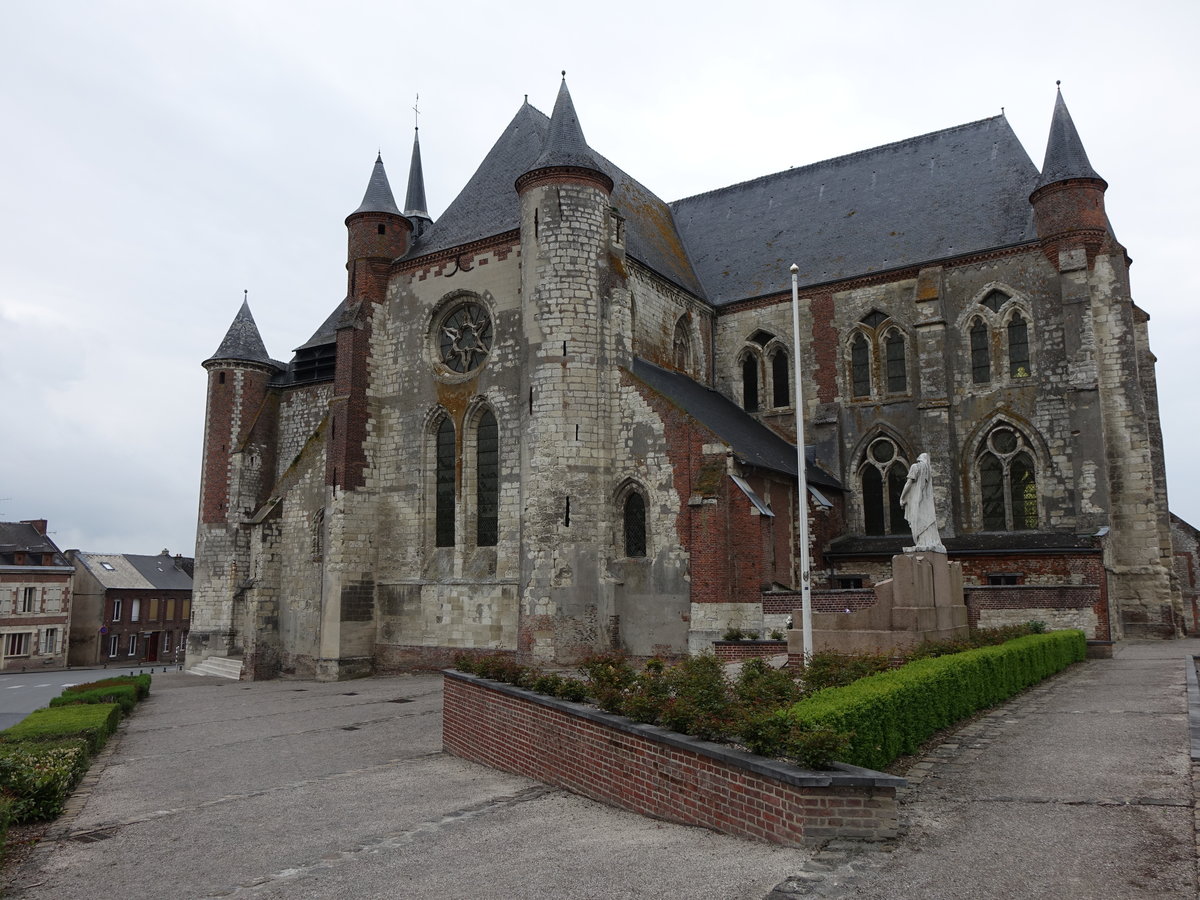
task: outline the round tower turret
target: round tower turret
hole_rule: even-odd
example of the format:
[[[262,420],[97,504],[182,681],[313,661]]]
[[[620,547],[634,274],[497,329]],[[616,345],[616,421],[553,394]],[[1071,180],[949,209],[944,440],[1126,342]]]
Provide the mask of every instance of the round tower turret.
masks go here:
[[[369,183],[361,205],[344,220],[348,231],[347,269],[348,273],[348,296],[353,299],[364,299],[374,302],[382,302],[386,292],[387,279],[391,262],[407,253],[413,226],[396,205],[381,157],[377,156]]]

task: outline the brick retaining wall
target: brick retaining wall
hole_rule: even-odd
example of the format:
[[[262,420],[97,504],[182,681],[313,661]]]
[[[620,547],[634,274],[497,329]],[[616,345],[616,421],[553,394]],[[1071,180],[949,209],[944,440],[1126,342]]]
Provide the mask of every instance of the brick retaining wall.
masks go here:
[[[550,698],[452,670],[444,672],[443,749],[450,754],[563,788],[601,802],[652,817],[793,847],[835,837],[880,840],[896,836],[898,828],[896,789],[904,785],[904,779],[838,763],[835,771],[813,772],[650,726],[579,704]]]
[[[787,653],[787,640],[756,639],[752,640],[727,641],[723,640],[713,642],[714,653],[721,662],[732,662],[755,658],[769,658]]]

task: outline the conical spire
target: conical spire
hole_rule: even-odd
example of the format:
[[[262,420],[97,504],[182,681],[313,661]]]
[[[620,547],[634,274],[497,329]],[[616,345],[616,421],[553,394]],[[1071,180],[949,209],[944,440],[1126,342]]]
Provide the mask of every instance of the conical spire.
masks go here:
[[[431,219],[427,211],[423,173],[419,141],[419,129],[414,127],[414,140],[409,175],[404,215],[409,218]]]
[[[233,360],[254,362],[269,365],[273,365],[249,308],[248,301],[244,299],[240,309],[217,350],[206,363],[218,360]]]
[[[605,175],[604,169],[586,141],[566,83],[565,70],[549,125],[549,129],[542,153],[529,171],[555,167],[572,167],[589,169]]]
[[[1103,182],[1102,178],[1091,166],[1078,133],[1066,105],[1059,87],[1056,99],[1046,153],[1038,188],[1062,181],[1077,179],[1091,179]]]
[[[351,215],[362,213],[383,213],[401,215],[401,211],[397,208],[394,198],[382,161],[381,155],[377,155],[372,174],[361,204]]]

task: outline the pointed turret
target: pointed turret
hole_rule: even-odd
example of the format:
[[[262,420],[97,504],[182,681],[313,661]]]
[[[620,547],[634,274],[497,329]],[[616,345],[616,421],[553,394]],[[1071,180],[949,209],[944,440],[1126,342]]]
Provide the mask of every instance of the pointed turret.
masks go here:
[[[361,205],[344,220],[348,230],[348,297],[380,302],[384,299],[388,272],[392,261],[405,255],[409,248],[414,225],[401,212],[396,204],[381,157],[378,155]]]
[[[1057,182],[1076,179],[1089,179],[1107,184],[1092,167],[1073,121],[1068,110],[1059,87],[1057,94],[1042,172],[1037,187],[1041,188]]]
[[[203,365],[218,361],[254,362],[274,367],[248,305],[248,300],[244,299],[243,303],[216,352]]]
[[[551,117],[549,128],[542,153],[529,170],[517,179],[516,186],[519,192],[527,188],[532,181],[539,181],[546,177],[574,177],[595,182],[611,193],[614,184],[596,155],[587,144],[565,80],[565,70]]]
[[[414,138],[404,213],[410,220],[415,220],[416,229],[418,233],[423,230],[423,225],[432,221],[427,208],[419,139],[419,129],[414,128]]]
[[[1104,203],[1104,193],[1108,185],[1092,167],[1059,88],[1057,95],[1041,177],[1029,198],[1033,206],[1037,232],[1047,258],[1056,265],[1063,265],[1060,254],[1073,248],[1084,248],[1089,262],[1112,238]]]

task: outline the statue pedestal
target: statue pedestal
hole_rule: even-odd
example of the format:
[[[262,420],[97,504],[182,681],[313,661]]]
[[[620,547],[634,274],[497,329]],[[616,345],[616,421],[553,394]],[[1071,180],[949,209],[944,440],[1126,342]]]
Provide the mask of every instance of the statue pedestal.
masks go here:
[[[898,651],[927,640],[945,640],[966,638],[968,631],[968,615],[964,597],[961,563],[949,561],[945,553],[934,551],[905,552],[892,558],[892,577],[875,585],[876,604],[868,608],[852,612],[813,612],[813,643],[815,652],[869,653],[874,652],[896,655]],[[801,630],[794,629],[789,632],[789,654],[803,654],[803,639]],[[801,621],[800,611],[795,611],[793,622]]]

